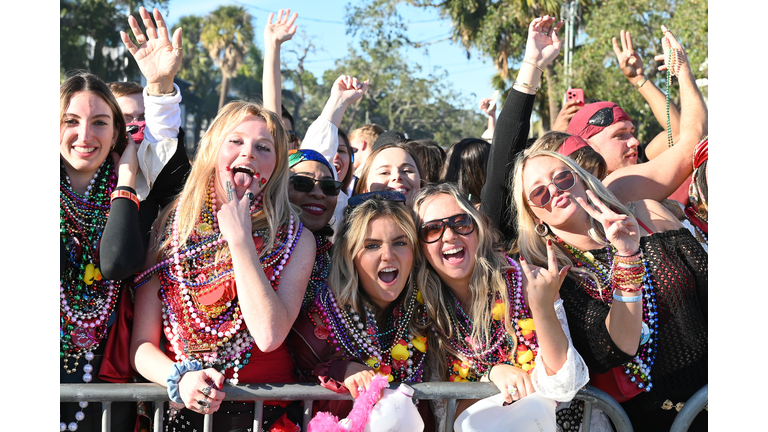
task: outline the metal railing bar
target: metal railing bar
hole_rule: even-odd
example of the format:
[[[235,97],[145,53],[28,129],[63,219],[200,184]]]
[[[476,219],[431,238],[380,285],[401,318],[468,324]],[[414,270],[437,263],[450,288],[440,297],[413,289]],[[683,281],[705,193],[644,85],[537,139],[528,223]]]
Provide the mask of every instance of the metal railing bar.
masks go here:
[[[204,414],[203,425],[203,431],[206,432],[211,432],[212,430],[212,414],[206,414],[205,416]]]
[[[708,384],[706,384],[693,395],[685,404],[676,417],[671,427],[670,432],[683,432],[687,431],[695,418],[704,408],[708,403]]]
[[[102,426],[102,432],[111,432],[111,402],[105,401],[106,402],[101,402],[102,412],[101,420]]]
[[[582,424],[583,425],[587,416],[587,402],[598,406],[609,418],[613,423],[617,431],[622,432],[633,432],[633,428],[628,417],[619,403],[605,392],[594,387],[589,386],[580,390],[574,398],[585,401],[584,418]],[[591,420],[591,407],[588,414]]]
[[[592,402],[584,401],[583,414],[581,430],[583,432],[588,432],[590,431],[592,412],[592,406],[593,406]]]
[[[445,423],[445,432],[453,432],[456,411],[457,409],[457,403],[458,405],[457,399],[451,398],[447,400],[446,412]]]
[[[309,399],[303,400],[304,411],[302,425],[302,431],[307,431],[309,422],[311,420],[313,412],[313,400]]]
[[[154,401],[154,432],[162,432],[163,417],[164,401]],[[166,394],[167,396],[167,391]]]
[[[254,431],[260,431],[262,428],[263,420],[263,416],[264,400],[257,400],[255,405],[254,414]]]

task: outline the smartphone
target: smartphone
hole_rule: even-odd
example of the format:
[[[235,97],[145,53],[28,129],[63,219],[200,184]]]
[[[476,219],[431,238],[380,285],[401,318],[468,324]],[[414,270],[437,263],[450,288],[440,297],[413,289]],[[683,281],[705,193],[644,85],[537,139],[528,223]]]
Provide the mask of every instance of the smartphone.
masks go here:
[[[576,89],[572,88],[567,90],[566,96],[566,100],[569,101],[576,100],[579,106],[584,106],[584,93],[582,89],[574,88]]]
[[[491,100],[489,103],[488,111],[489,109],[489,111],[494,108],[497,102],[498,97],[500,92],[498,91],[500,90],[495,90],[492,96],[491,95]]]

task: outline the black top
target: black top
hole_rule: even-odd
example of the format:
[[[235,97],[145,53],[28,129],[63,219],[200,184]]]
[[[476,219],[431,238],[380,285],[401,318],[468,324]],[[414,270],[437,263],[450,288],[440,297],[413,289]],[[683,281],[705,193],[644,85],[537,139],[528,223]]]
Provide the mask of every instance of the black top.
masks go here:
[[[651,276],[657,304],[658,333],[656,337],[656,357],[651,369],[652,388],[651,392],[644,392],[623,404],[628,413],[640,411],[659,411],[664,400],[669,399],[675,403],[685,401],[707,383],[708,355],[707,309],[708,305],[708,254],[686,228],[654,234],[641,238],[641,248]],[[569,276],[564,282],[560,290],[574,345],[592,371],[602,373],[631,360],[633,356],[622,352],[611,340],[605,322],[611,305],[592,297]],[[595,258],[605,263],[611,260],[604,249],[590,251]]]
[[[507,186],[510,178],[513,173],[514,161],[518,154],[525,149],[530,128],[530,118],[532,113],[535,96],[519,92],[513,88],[510,92],[499,115],[494,132],[487,170],[487,180],[482,190],[481,205],[480,211],[490,218],[502,235],[502,239],[508,247],[517,237],[517,231],[515,222],[511,214],[511,192]]]
[[[145,262],[151,228],[160,210],[170,203],[182,190],[191,166],[184,147],[184,133],[180,128],[175,152],[159,174],[147,198],[142,201],[138,210],[134,202],[128,199],[117,199],[112,202],[108,219],[102,236],[100,248],[100,270],[104,277],[110,280],[123,280],[142,270]],[[118,187],[117,189],[127,190],[135,194],[135,190],[128,187]]]

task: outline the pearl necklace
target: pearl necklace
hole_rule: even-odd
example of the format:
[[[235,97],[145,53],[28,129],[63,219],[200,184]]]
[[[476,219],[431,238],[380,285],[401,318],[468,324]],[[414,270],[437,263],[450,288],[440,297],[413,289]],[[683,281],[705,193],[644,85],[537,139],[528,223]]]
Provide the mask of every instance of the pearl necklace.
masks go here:
[[[83,367],[83,382],[92,382],[94,369],[90,362],[94,359],[93,351],[97,349],[106,335],[108,320],[115,307],[118,291],[117,282],[103,279],[98,268],[99,260],[98,254],[101,237],[110,210],[110,196],[116,185],[112,158],[107,157],[94,174],[84,194],[78,194],[73,190],[62,161],[60,173],[60,235],[68,255],[60,276],[60,357],[63,361],[63,367],[67,374],[74,373],[79,365],[80,358],[84,357],[87,363]],[[76,421],[68,423],[60,422],[60,430],[77,431],[78,423],[85,418],[84,410],[89,402],[79,402],[80,409],[75,416]],[[73,366],[69,366],[70,357],[75,359]]]
[[[491,336],[480,341],[472,341],[471,336],[474,323],[470,316],[464,311],[459,301],[449,288],[448,292],[452,301],[446,300],[453,335],[449,338],[443,335],[443,339],[447,341],[454,351],[459,353],[467,361],[470,371],[467,376],[468,380],[475,381],[488,372],[492,366],[502,363],[520,367],[523,366],[516,361],[515,340],[507,333],[502,315],[498,320],[494,319],[491,324]],[[523,336],[519,321],[531,318],[522,291],[522,273],[518,264],[507,256],[507,260],[511,267],[505,274],[508,296],[510,303],[509,315],[517,337],[517,343],[522,343],[536,354],[538,350],[537,340],[533,331],[528,338]],[[454,369],[454,359],[449,358],[448,364],[449,374],[459,373]],[[503,303],[502,299],[492,297],[489,292],[489,300],[490,307],[498,303]],[[437,331],[433,329],[437,336]]]
[[[246,326],[237,299],[236,283],[226,240],[219,233],[215,209],[215,192],[211,186],[209,199],[201,215],[200,222],[185,244],[181,244],[178,222],[181,202],[167,221],[165,234],[172,236],[170,257],[137,276],[136,281],[140,286],[156,274],[160,278],[163,307],[164,332],[173,349],[177,361],[192,359],[200,361],[207,367],[214,367],[223,373],[228,369],[233,369],[233,377],[226,382],[236,385],[239,381],[238,370],[248,364],[255,341]],[[301,234],[303,226],[300,221],[297,228],[291,215],[289,222],[279,228],[271,253],[260,258],[261,265],[273,288],[277,289],[281,272],[288,262]],[[267,230],[256,230],[253,235],[259,253],[264,250],[263,238]],[[252,212],[261,211],[260,196],[251,208]],[[224,254],[217,262],[216,255],[223,249]]]
[[[381,372],[383,366],[390,366],[394,380],[400,382],[421,382],[426,350],[414,349],[413,341],[416,337],[408,332],[409,325],[413,319],[420,319],[423,326],[427,323],[426,311],[418,299],[418,291],[413,288],[411,298],[396,306],[392,315],[393,319],[389,321],[390,331],[380,332],[376,323],[376,316],[369,306],[365,304],[365,321],[348,306],[340,307],[331,290],[326,288],[316,294],[315,309],[321,317],[337,350],[342,347],[348,356],[361,358],[376,370]],[[400,359],[393,358],[393,349],[399,348],[405,342],[405,348]],[[392,333],[389,343],[384,342],[381,337]]]

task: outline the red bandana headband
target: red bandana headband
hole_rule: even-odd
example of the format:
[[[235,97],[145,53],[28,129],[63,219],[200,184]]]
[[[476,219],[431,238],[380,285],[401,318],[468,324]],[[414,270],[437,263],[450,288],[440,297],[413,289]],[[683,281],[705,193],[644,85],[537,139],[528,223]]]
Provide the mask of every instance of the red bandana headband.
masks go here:
[[[577,112],[571,120],[567,130],[570,135],[578,135],[587,140],[601,131],[606,127],[621,121],[631,121],[631,119],[623,109],[613,102],[596,102],[585,106]],[[612,108],[612,121],[599,121],[608,119],[599,117],[600,115],[599,111],[604,108]]]
[[[577,135],[572,135],[565,140],[558,150],[558,154],[559,153],[565,156],[569,156],[577,150],[584,147],[588,147],[589,145],[585,139]]]

